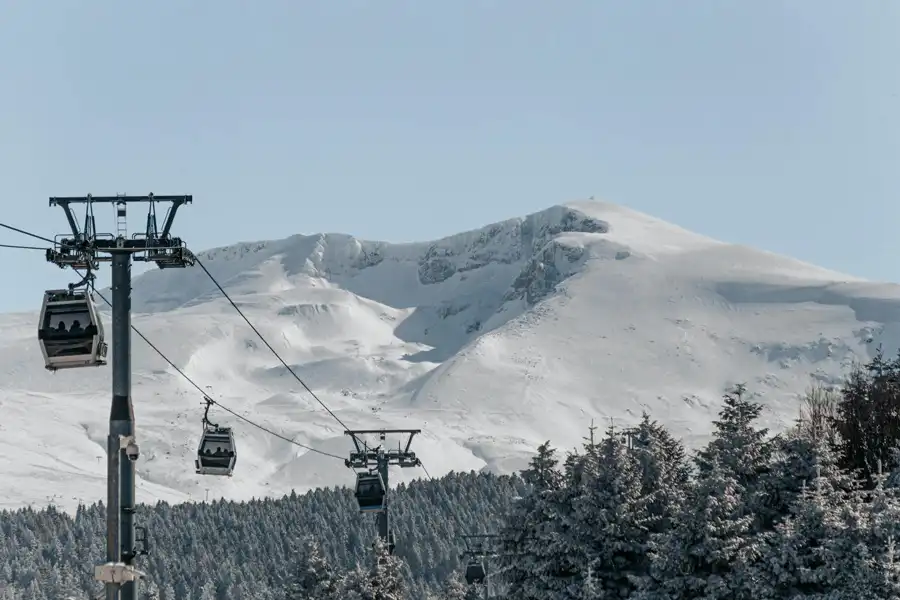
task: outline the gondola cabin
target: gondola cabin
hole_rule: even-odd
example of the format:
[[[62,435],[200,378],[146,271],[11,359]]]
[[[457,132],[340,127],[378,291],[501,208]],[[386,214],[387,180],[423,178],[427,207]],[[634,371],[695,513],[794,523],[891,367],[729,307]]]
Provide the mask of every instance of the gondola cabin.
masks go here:
[[[230,428],[222,427],[205,428],[198,448],[198,456],[195,461],[196,473],[206,475],[232,476],[236,461],[236,448],[233,434]]]
[[[385,490],[381,476],[377,473],[358,473],[355,491],[355,496],[359,505],[360,512],[381,512],[384,508]]]
[[[40,315],[38,338],[47,369],[53,371],[60,369],[106,365],[107,344],[104,338],[103,326],[89,293],[85,290],[66,290],[49,290],[45,292]]]
[[[465,581],[470,585],[483,583],[486,577],[485,569],[483,563],[474,561],[467,563],[465,574]]]

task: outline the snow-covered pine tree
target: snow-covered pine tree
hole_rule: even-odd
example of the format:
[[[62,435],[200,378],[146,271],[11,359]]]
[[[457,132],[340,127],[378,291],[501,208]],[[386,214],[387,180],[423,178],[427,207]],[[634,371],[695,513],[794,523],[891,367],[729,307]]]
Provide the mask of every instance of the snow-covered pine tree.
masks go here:
[[[813,477],[790,503],[790,514],[773,526],[775,530],[765,535],[765,542],[760,560],[754,565],[756,588],[756,597],[760,600],[775,600],[783,598],[802,600],[827,597],[839,590],[840,584],[835,571],[842,568],[840,563],[844,558],[835,542],[845,534],[837,514],[844,503],[844,494],[834,489],[826,477]]]
[[[584,547],[577,543],[577,520],[574,503],[583,493],[584,457],[571,453],[565,460],[562,476],[556,488],[546,491],[542,494],[539,513],[540,525],[526,543],[522,566],[530,571],[531,578],[522,591],[522,598],[556,600],[574,598],[573,593],[580,585],[587,558],[581,551]]]
[[[841,389],[841,399],[838,401],[833,422],[837,431],[838,451],[842,468],[865,475],[869,489],[874,487],[878,464],[888,472],[899,466],[893,462],[895,457],[893,450],[900,442],[900,368],[900,355],[891,360],[885,358],[880,346],[869,363],[854,367]]]
[[[838,402],[833,419],[838,441],[837,449],[840,459],[842,468],[868,474],[869,453],[867,449],[866,440],[872,432],[872,379],[879,370],[883,360],[881,347],[871,363],[865,366],[855,365],[841,387],[841,398]]]
[[[357,567],[346,574],[342,581],[339,597],[343,600],[373,600],[374,596],[374,591],[369,571],[361,566]]]
[[[867,600],[900,598],[900,566],[896,560],[895,540],[900,532],[900,503],[897,498],[898,490],[883,487],[880,483],[883,478],[876,476],[876,488],[870,491],[858,490],[849,493],[844,490],[849,475],[844,472],[833,472],[831,477],[821,477],[815,480],[813,490],[805,490],[792,508],[792,516],[777,526],[770,538],[770,544],[758,565],[758,598],[795,598],[799,600],[827,598],[849,598]]]
[[[900,598],[900,489],[885,486],[887,476],[879,472],[875,477],[876,488],[867,494],[855,493],[854,497],[864,499],[862,506],[865,512],[866,542],[871,559],[866,566],[869,570],[867,581],[870,590],[877,598]]]
[[[405,565],[400,558],[389,553],[388,549],[379,536],[375,542],[373,550],[373,560],[370,572],[370,577],[374,594],[371,600],[405,600],[407,593],[407,587],[403,572]]]
[[[887,472],[887,477],[884,485],[889,488],[900,488],[900,446],[895,446],[891,451],[892,460],[890,465],[899,465],[892,468],[889,468]]]
[[[202,585],[199,598],[198,600],[217,600],[217,597],[215,585],[209,580]]]
[[[623,435],[610,426],[600,443],[594,443],[593,432],[583,460],[583,475],[579,482],[570,517],[570,529],[562,534],[572,548],[567,552],[576,562],[580,572],[576,587],[571,587],[567,598],[588,600],[594,598],[626,598],[635,590],[636,582],[646,575],[648,567],[647,555],[650,532],[656,519],[650,512],[651,496],[645,495],[642,484],[643,469],[636,453],[630,452]]]
[[[702,479],[714,470],[723,470],[734,478],[745,505],[744,514],[763,515],[767,499],[760,480],[770,472],[776,441],[767,439],[769,430],[755,426],[762,411],[762,405],[749,399],[746,388],[742,383],[723,395],[724,405],[719,414],[719,419],[714,422],[715,427],[712,438],[708,445],[696,453],[695,462],[698,469],[698,478]],[[758,520],[753,524],[757,530],[763,530],[765,525]]]
[[[861,493],[848,494],[845,502],[836,507],[835,519],[839,525],[838,532],[828,537],[822,542],[828,550],[827,556],[832,557],[832,597],[872,600],[891,597],[870,594],[878,580],[873,549],[869,544],[871,542],[869,521],[870,515],[865,494]]]
[[[826,492],[851,492],[858,487],[857,482],[846,472],[840,469],[837,456],[825,436],[812,436],[810,429],[797,426],[773,440],[774,450],[771,468],[761,476],[759,488],[760,495],[755,510],[757,517],[757,528],[761,531],[772,531],[775,525],[790,515],[792,506],[798,499],[802,490],[813,484],[826,487]]]
[[[477,585],[467,585],[458,572],[453,572],[443,583],[440,593],[434,600],[480,600],[483,596],[482,587]]]
[[[557,489],[560,483],[561,475],[558,470],[558,460],[556,457],[556,449],[551,447],[549,440],[539,446],[536,454],[529,463],[529,467],[525,469],[521,472],[522,479],[538,493],[548,490]]]
[[[282,600],[330,600],[337,592],[339,582],[334,570],[324,557],[318,542],[313,536],[307,536],[301,542],[298,549],[293,552],[292,563],[293,574],[286,583],[282,596]]]
[[[538,590],[532,589],[542,576],[545,553],[540,541],[553,534],[549,525],[548,496],[560,489],[562,476],[557,470],[558,460],[555,455],[556,451],[548,441],[538,447],[538,452],[531,460],[528,468],[521,472],[521,476],[530,487],[514,504],[506,517],[500,534],[498,565],[507,586],[507,597],[519,600],[545,600]]]
[[[771,501],[768,508],[776,513],[789,509],[790,515],[770,536],[770,547],[760,565],[762,580],[778,586],[760,593],[760,597],[788,597],[779,594],[794,593],[803,598],[818,598],[817,594],[835,594],[854,599],[871,593],[873,598],[899,597],[895,541],[900,534],[900,513],[899,490],[883,485],[885,478],[878,474],[865,479],[876,485],[874,490],[861,490],[860,484],[866,482],[839,468],[839,459],[826,435],[811,436],[810,428],[801,426],[785,434],[765,486]],[[801,493],[796,489],[807,481],[807,489]]]
[[[175,590],[171,584],[165,584],[161,589],[161,595],[162,600],[176,600]]]
[[[545,477],[534,477],[535,487],[514,507],[520,511],[515,516],[522,528],[511,527],[512,519],[508,519],[500,543],[501,558],[498,562],[498,570],[504,574],[503,580],[511,585],[506,597],[527,600],[545,600],[568,599],[572,589],[577,588],[583,563],[574,553],[574,532],[571,528],[575,520],[573,502],[581,493],[580,481],[584,459],[575,453],[567,456],[562,474],[554,470],[547,471],[545,453],[550,449],[545,444],[537,458],[543,465]],[[544,485],[552,485],[549,489],[537,492]],[[515,554],[510,553],[506,548],[515,548]]]
[[[755,600],[752,565],[758,558],[761,549],[753,531],[753,515],[746,512],[746,506],[743,500],[744,492],[731,467],[719,467],[714,458],[705,471],[704,476],[689,487],[687,497],[668,532],[651,537],[651,574],[641,585],[641,592],[635,597],[645,600]]]
[[[697,452],[695,460],[700,478],[715,469],[724,469],[734,474],[739,484],[744,487],[751,487],[768,468],[773,449],[771,441],[767,440],[768,430],[764,428],[756,428],[755,424],[762,411],[762,405],[748,399],[746,387],[740,383],[723,396],[724,405],[719,414],[719,419],[713,422],[715,429],[711,440],[707,446]]]
[[[157,584],[152,581],[148,581],[150,582],[145,582],[146,587],[143,591],[144,596],[144,600],[162,600],[159,588]]]
[[[711,442],[694,455],[698,478],[688,488],[684,503],[673,519],[674,525],[668,532],[652,537],[650,577],[645,582],[644,596],[649,598],[686,599],[700,596],[708,600],[753,598],[753,567],[763,548],[762,539],[754,534],[761,529],[755,512],[765,504],[765,494],[760,481],[770,470],[774,443],[767,439],[768,430],[755,426],[763,407],[749,399],[744,385],[737,385],[723,396],[724,406],[720,411]],[[656,595],[646,595],[650,588]]]
[[[650,514],[657,518],[650,525],[652,532],[660,533],[668,529],[679,499],[683,498],[685,488],[690,479],[690,469],[683,444],[671,435],[665,427],[654,420],[645,412],[639,424],[626,431],[630,449],[640,465],[642,494],[650,498]]]
[[[358,568],[347,575],[337,598],[344,600],[407,600],[406,582],[403,575],[404,563],[397,557],[390,554],[387,547],[379,537],[375,541],[369,569]],[[332,600],[325,595],[316,598],[324,600]]]

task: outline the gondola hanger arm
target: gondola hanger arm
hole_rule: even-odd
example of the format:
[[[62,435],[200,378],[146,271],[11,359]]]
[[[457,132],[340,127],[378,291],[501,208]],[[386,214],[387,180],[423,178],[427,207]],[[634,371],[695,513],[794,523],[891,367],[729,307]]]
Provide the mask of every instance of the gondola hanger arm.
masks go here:
[[[217,429],[219,428],[218,424],[214,423],[209,420],[208,415],[210,408],[216,402],[207,396],[204,396],[205,408],[203,418],[203,422],[204,426],[209,425]]]

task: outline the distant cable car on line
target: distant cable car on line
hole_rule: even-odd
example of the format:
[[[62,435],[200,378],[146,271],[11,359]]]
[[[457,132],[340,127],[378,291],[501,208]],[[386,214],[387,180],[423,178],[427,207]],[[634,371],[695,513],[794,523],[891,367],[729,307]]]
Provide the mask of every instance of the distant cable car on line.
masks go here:
[[[196,473],[206,475],[232,476],[236,462],[236,448],[234,436],[231,428],[217,425],[208,421],[208,412],[213,400],[206,398],[207,404],[203,419],[204,428],[198,448],[198,455],[195,461]]]
[[[71,289],[45,291],[41,310],[38,337],[47,370],[55,371],[59,369],[106,365],[107,345],[104,338],[104,329],[88,290]]]
[[[483,583],[486,577],[485,569],[483,563],[478,561],[471,561],[466,565],[465,576],[466,582],[470,585]]]
[[[384,510],[384,503],[386,490],[380,474],[376,473],[357,473],[357,480],[355,490],[355,496],[359,505],[360,512],[380,512]]]

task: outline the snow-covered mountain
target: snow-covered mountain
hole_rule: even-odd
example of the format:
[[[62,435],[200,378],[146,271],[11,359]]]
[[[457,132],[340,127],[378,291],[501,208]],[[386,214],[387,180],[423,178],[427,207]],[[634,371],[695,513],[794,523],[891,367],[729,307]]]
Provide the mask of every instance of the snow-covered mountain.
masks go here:
[[[854,359],[864,359],[880,342],[892,353],[900,342],[900,285],[872,283],[773,254],[713,240],[617,205],[590,201],[571,203],[432,242],[403,244],[363,241],[348,235],[326,234],[240,244],[199,253],[201,260],[288,363],[348,426],[356,428],[423,428],[413,446],[433,477],[451,470],[490,469],[505,472],[520,468],[538,443],[548,439],[561,448],[579,447],[590,422],[630,424],[646,409],[691,443],[705,438],[725,387],[741,381],[763,396],[768,424],[777,431],[797,417],[797,395],[814,379],[836,382]],[[110,400],[109,368],[45,372],[36,339],[36,313],[2,315],[0,323],[0,507],[52,501],[67,508],[105,498],[105,440]],[[223,405],[295,441],[344,457],[352,446],[339,424],[293,379],[198,268],[150,272],[134,278],[133,324]],[[221,497],[243,499],[350,482],[353,475],[338,459],[305,451],[218,410],[212,420],[236,428],[239,457],[234,478],[201,477],[192,470],[203,415],[200,395],[135,336],[133,394],[142,457],[138,464],[140,503]],[[417,469],[392,472],[392,482],[424,476]]]

